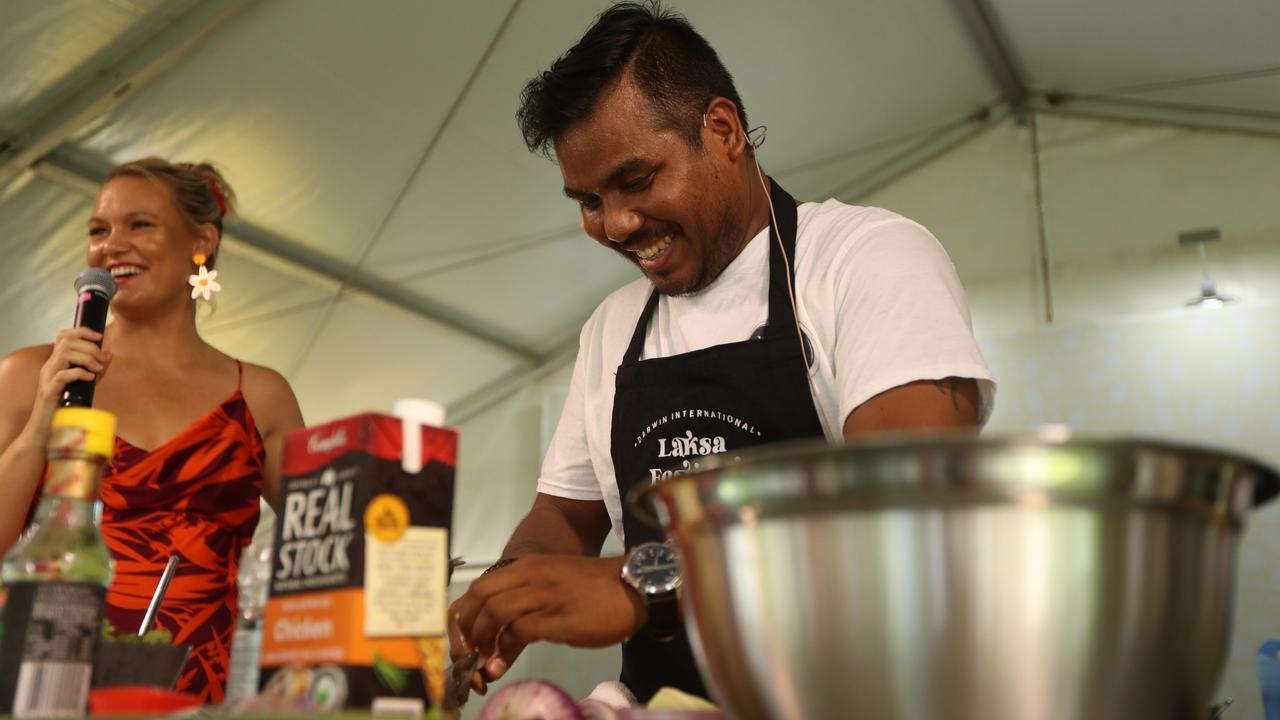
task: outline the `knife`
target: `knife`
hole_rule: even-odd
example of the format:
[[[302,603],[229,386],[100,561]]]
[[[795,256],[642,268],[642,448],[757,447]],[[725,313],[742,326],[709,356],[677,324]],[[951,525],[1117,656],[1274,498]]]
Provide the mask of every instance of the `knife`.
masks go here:
[[[445,691],[443,701],[443,709],[460,709],[468,699],[471,689],[471,678],[482,664],[478,651],[473,651],[451,664],[445,671]]]

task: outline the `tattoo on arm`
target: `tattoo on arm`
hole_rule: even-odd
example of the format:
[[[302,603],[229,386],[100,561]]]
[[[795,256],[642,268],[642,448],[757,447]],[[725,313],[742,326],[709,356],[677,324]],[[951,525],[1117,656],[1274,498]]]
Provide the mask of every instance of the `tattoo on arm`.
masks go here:
[[[959,398],[960,379],[955,377],[950,377],[940,380],[931,381],[937,390],[942,393],[949,393],[954,407],[959,413],[960,409]]]
[[[481,573],[482,576],[489,574],[515,562],[519,557],[506,557],[499,560],[490,566]]]

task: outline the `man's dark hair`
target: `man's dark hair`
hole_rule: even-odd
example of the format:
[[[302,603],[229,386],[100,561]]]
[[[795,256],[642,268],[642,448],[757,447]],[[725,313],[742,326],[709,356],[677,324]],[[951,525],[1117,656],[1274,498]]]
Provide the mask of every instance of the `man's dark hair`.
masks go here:
[[[656,0],[618,3],[599,15],[583,37],[549,68],[529,81],[522,93],[517,119],[529,150],[551,157],[552,144],[565,130],[590,115],[602,91],[628,71],[640,91],[652,102],[657,120],[665,127],[678,132],[692,147],[701,147],[700,130],[703,114],[712,98],[724,97],[736,104],[741,123],[747,128],[746,113],[730,74],[708,42],[679,14],[662,8]]]

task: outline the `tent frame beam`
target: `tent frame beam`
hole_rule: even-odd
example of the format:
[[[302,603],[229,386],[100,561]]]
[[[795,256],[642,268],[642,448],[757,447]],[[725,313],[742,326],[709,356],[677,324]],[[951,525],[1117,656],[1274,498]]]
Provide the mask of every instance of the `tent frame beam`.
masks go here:
[[[995,16],[986,0],[952,0],[953,5],[980,53],[992,78],[1000,89],[1002,98],[1016,113],[1025,107],[1030,93],[1011,48],[998,26]]]
[[[226,24],[254,4],[255,0],[210,0],[206,2],[180,0],[162,5],[129,28],[122,36],[72,71],[67,80],[56,84],[30,103],[31,107],[40,108],[38,116],[19,130],[0,147],[0,188],[6,187],[39,159],[72,137],[74,133],[115,108],[139,88],[163,74]]]
[[[1280,136],[1280,115],[1239,111],[1202,106],[1189,106],[1181,104],[1113,97],[1075,95],[1068,93],[1049,92],[1043,94],[1035,93],[1029,103],[1034,110],[1050,114],[1180,128],[1185,130],[1223,132],[1274,139]]]
[[[864,173],[830,190],[827,195],[841,200],[858,201],[969,141],[1009,116],[1009,112],[998,105],[997,109],[983,108],[946,125]]]

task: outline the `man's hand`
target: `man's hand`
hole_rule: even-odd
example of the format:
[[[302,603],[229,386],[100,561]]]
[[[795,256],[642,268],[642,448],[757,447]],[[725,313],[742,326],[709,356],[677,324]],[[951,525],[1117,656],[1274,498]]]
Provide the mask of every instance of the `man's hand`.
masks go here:
[[[450,653],[455,661],[476,649],[488,661],[472,680],[473,689],[482,694],[486,691],[486,682],[501,678],[525,646],[540,639],[580,647],[604,647],[621,642],[642,628],[647,618],[642,597],[619,579],[624,557],[598,558],[554,555],[527,555],[508,565],[475,580],[466,594],[453,603],[449,609]]]

